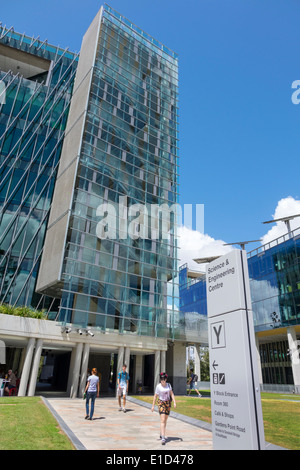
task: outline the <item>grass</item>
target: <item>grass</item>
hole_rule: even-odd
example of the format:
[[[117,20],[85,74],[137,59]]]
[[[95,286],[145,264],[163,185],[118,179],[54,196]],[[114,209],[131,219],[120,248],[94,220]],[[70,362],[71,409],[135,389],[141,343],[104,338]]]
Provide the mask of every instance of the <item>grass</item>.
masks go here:
[[[300,450],[300,395],[285,395],[269,393],[261,393],[265,438],[266,441],[279,446],[292,450]],[[207,391],[201,391],[203,396],[201,399],[182,396],[176,396],[176,402],[177,406],[175,411],[181,414],[207,422],[211,423],[211,401]],[[135,398],[140,399],[152,404],[153,400],[153,396],[135,396]]]
[[[43,402],[40,397],[4,397],[0,399],[0,450],[74,450],[74,446],[60,428],[57,422]]]
[[[60,428],[55,419],[39,397],[2,397],[0,401],[0,450],[74,450],[74,446]],[[291,450],[300,450],[300,396],[261,393],[265,435],[266,441]],[[211,402],[207,391],[201,391],[203,397],[198,399],[184,396],[176,396],[177,405],[176,412],[188,416],[211,423]],[[134,396],[149,403],[153,402],[153,396],[140,396]]]

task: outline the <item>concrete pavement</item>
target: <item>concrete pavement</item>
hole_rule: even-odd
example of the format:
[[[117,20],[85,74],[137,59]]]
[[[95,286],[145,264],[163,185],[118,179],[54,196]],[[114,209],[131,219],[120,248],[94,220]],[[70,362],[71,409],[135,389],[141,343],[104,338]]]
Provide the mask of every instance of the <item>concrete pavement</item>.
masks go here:
[[[167,424],[167,443],[163,447],[160,440],[160,418],[156,408],[152,414],[148,404],[139,404],[140,402],[129,397],[126,408],[127,413],[119,412],[117,398],[96,398],[94,417],[93,421],[85,420],[85,401],[81,399],[59,398],[44,398],[45,403],[61,425],[62,429],[67,433],[78,450],[165,450],[169,451],[190,450],[212,450],[212,434],[207,424],[203,423],[205,428],[198,427],[202,422],[183,417],[172,411]]]

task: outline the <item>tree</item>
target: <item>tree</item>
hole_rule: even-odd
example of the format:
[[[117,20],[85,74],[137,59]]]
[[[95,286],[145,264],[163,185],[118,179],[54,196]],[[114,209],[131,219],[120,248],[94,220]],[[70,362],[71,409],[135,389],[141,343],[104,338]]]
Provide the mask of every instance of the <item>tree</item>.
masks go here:
[[[210,381],[210,377],[209,360],[209,351],[208,349],[209,348],[205,349],[201,355],[200,362],[201,377],[201,381]]]

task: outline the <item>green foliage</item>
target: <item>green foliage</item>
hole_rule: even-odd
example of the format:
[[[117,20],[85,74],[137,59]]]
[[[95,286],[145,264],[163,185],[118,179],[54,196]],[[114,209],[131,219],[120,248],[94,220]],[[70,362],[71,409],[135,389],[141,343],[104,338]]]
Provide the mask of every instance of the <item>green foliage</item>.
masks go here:
[[[209,349],[205,350],[201,358],[200,363],[201,377],[201,381],[209,381],[210,379],[209,359],[209,358]]]
[[[33,318],[40,319],[46,319],[47,315],[45,310],[38,310],[31,307],[25,306],[21,306],[15,307],[11,305],[7,304],[3,304],[1,305],[0,306],[0,314],[4,314],[17,316]]]

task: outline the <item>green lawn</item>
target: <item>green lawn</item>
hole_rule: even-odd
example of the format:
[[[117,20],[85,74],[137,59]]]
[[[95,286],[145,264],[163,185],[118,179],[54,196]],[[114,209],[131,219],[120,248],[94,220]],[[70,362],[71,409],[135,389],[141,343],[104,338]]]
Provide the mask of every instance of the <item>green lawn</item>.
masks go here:
[[[2,397],[0,400],[0,450],[74,450],[74,447],[66,435],[62,432],[55,419],[39,397]]]
[[[73,446],[66,435],[62,432],[55,419],[39,397],[2,397],[0,401],[0,450],[74,450]],[[292,450],[300,450],[300,396],[261,393],[265,434],[266,441]],[[211,405],[210,398],[204,396],[208,392],[202,391],[203,398],[196,398],[181,396],[176,397],[177,406],[176,412],[211,423]],[[137,398],[152,404],[153,396],[136,396]]]
[[[265,436],[265,440],[273,444],[293,450],[300,450],[300,395],[286,395],[267,393],[261,393]],[[175,411],[181,414],[211,423],[211,402],[209,397],[207,391],[201,391],[203,398],[197,398],[182,396],[177,396],[176,401],[177,407]],[[141,399],[149,403],[153,402],[153,396],[134,396],[138,399]]]

